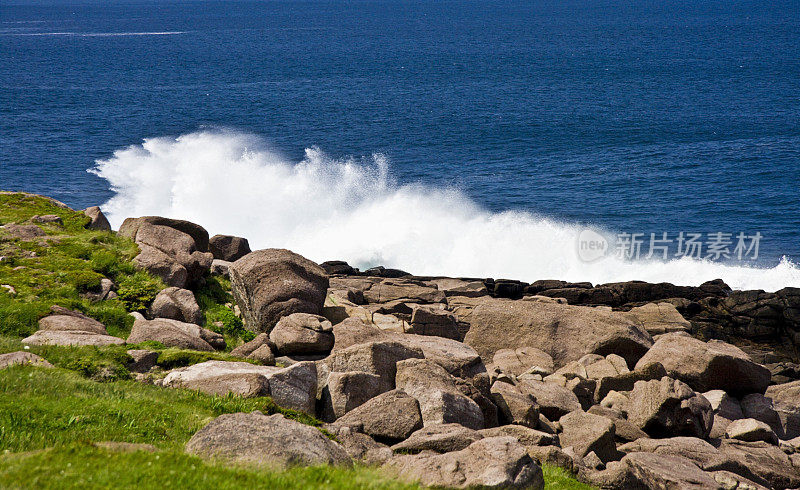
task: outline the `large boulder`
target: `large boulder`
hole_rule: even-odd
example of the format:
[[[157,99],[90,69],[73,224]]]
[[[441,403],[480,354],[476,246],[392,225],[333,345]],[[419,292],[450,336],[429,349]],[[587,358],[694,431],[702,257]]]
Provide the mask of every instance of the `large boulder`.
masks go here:
[[[740,349],[730,344],[715,340],[705,342],[681,334],[667,334],[660,337],[649,351],[638,361],[637,366],[655,362],[661,363],[667,371],[668,375],[685,382],[698,391],[721,389],[734,396],[739,396],[751,393],[763,393],[770,381],[770,373],[768,369],[754,362]]]
[[[615,443],[615,424],[607,418],[577,410],[560,418],[559,422],[562,427],[562,432],[559,436],[560,444],[563,448],[572,447],[575,454],[582,458],[593,452],[604,462],[612,461],[618,459]]]
[[[117,337],[82,331],[51,331],[39,330],[32,335],[23,339],[21,343],[29,345],[50,345],[73,346],[97,346],[120,345],[125,344],[125,340]]]
[[[337,426],[352,426],[380,441],[398,441],[406,439],[414,432],[424,427],[418,401],[401,390],[394,390],[379,395],[349,412],[335,422]]]
[[[279,414],[267,416],[259,412],[226,414],[219,416],[195,434],[186,444],[186,452],[192,454],[208,458],[219,459],[243,463],[282,467],[300,465],[350,465],[351,461],[344,449],[338,444],[330,440],[317,429],[286,418]]]
[[[619,464],[620,469],[624,469],[626,476],[622,488],[673,489],[719,489],[723,488],[715,479],[711,473],[704,472],[690,460],[681,456],[667,455],[657,455],[653,453],[639,452],[626,455]]]
[[[519,381],[517,386],[522,393],[531,395],[535,399],[541,413],[551,420],[556,420],[565,415],[576,410],[580,410],[582,406],[577,396],[572,391],[565,387],[552,382],[545,382],[532,379],[525,379]]]
[[[497,380],[492,385],[490,391],[491,397],[498,409],[498,415],[501,422],[509,424],[515,424],[533,428],[537,427],[539,423],[539,410],[535,398],[529,394],[522,392],[517,386],[502,380]]]
[[[127,342],[133,344],[149,341],[159,342],[168,347],[174,347],[204,351],[212,351],[216,348],[225,349],[225,341],[221,335],[192,323],[187,323],[170,319],[160,318],[152,320],[137,319],[134,323]]]
[[[485,437],[477,431],[456,423],[430,425],[415,432],[406,440],[392,446],[392,450],[403,454],[416,453],[424,451],[433,451],[439,453],[444,453],[462,450],[474,442]]]
[[[453,314],[446,310],[425,305],[412,306],[412,311],[410,325],[406,332],[421,335],[425,335],[443,337],[461,341],[461,336],[458,328],[458,324]]]
[[[103,335],[108,335],[105,326],[100,322],[81,313],[57,306],[51,307],[51,315],[41,318],[38,323],[40,330],[53,331],[77,331],[88,332]]]
[[[182,288],[200,281],[204,274],[209,271],[214,256],[208,252],[208,234],[202,227],[191,222],[160,217],[147,216],[139,218],[127,218],[120,228],[119,233],[132,239],[139,245],[140,253],[133,260],[138,266],[161,278],[170,286]]]
[[[625,358],[629,365],[635,364],[653,343],[651,337],[623,313],[594,308],[574,306],[547,302],[518,301],[485,297],[477,298],[453,297],[450,304],[459,322],[469,326],[463,341],[476,350],[483,357],[489,359],[499,350],[530,346],[540,349],[550,355],[554,361],[554,367],[558,368],[589,353],[604,355],[615,353]]]
[[[281,317],[296,313],[321,314],[329,284],[328,277],[324,270],[315,263],[286,249],[268,249],[252,252],[234,262],[229,269],[233,293],[237,304],[241,309],[247,328],[252,331],[269,333]]]
[[[425,426],[452,423],[458,423],[475,430],[484,428],[484,418],[480,407],[471,399],[463,394],[459,388],[457,379],[448,373],[443,367],[428,359],[408,359],[396,363],[396,388],[402,390],[418,400],[423,421]]]
[[[506,488],[512,487],[536,489],[544,489],[544,481],[541,468],[531,459],[524,447],[512,437],[492,437],[479,440],[464,449],[443,454],[425,452],[415,455],[398,456],[389,461],[388,465],[399,473],[403,478],[429,486],[462,488],[471,487]]]
[[[317,381],[316,365],[312,362],[301,362],[285,368],[270,366],[260,366],[244,362],[218,361],[207,361],[201,363],[170,371],[162,382],[164,386],[188,388],[212,394],[225,394],[230,393],[242,396],[270,396],[279,406],[303,412],[313,416],[315,412]]]
[[[642,438],[619,446],[618,450],[626,454],[644,452],[664,456],[679,456],[690,460],[704,471],[729,471],[760,483],[766,483],[739,460],[726,455],[711,444],[701,439],[693,437],[671,437],[673,438],[657,439]]]
[[[796,488],[800,487],[800,461],[793,459],[778,447],[765,442],[750,442],[728,439],[722,439],[719,444],[718,450],[724,455],[745,467],[757,476],[764,479],[771,487],[779,489]]]
[[[35,345],[51,345],[74,346],[87,345],[96,346],[119,345],[126,343],[123,339],[108,335],[105,326],[96,320],[78,312],[54,305],[51,309],[51,315],[39,319],[39,330],[32,335],[22,340],[22,344]]]
[[[324,403],[331,405],[324,418],[331,421],[337,419],[382,393],[382,386],[381,379],[378,375],[365,372],[353,371],[349,372],[332,372],[328,375],[327,384],[323,391],[321,398]]]
[[[632,308],[628,313],[628,317],[651,335],[656,335],[675,332],[687,332],[691,330],[691,323],[685,319],[671,303],[662,302],[660,303],[648,303],[642,306]]]
[[[158,293],[149,310],[151,318],[163,318],[172,319],[187,323],[191,323],[200,325],[204,323],[204,317],[192,291],[175,287],[168,287]]]
[[[195,244],[197,250],[201,252],[208,252],[209,240],[209,236],[206,230],[202,226],[188,221],[156,216],[146,216],[138,218],[126,218],[120,227],[118,234],[135,239],[141,227],[148,225],[166,226],[181,232],[189,236]]]
[[[328,368],[332,372],[336,371],[341,372],[356,371],[374,374],[380,378],[380,388],[382,392],[395,388],[396,365],[400,361],[412,358],[422,358],[424,353],[419,349],[411,349],[398,342],[388,341],[376,341],[355,345],[339,351],[335,351],[327,358],[322,361]]]
[[[771,400],[779,422],[779,428],[778,435],[783,439],[792,439],[800,436],[800,380],[793,382],[770,386],[765,392],[765,396]]]
[[[726,427],[726,435],[728,438],[751,442],[760,441],[766,442],[774,445],[778,445],[778,438],[774,431],[766,423],[753,419],[748,418],[733,421]]]
[[[209,239],[209,252],[212,253],[215,259],[231,262],[235,261],[251,252],[248,240],[245,238],[227,235],[215,235]]]
[[[524,346],[519,348],[501,349],[495,352],[492,362],[493,367],[506,374],[515,376],[519,376],[527,372],[544,375],[551,374],[554,370],[554,364],[553,359],[550,355],[543,351],[534,347]]]
[[[682,382],[664,376],[661,380],[637,381],[630,393],[627,405],[628,419],[635,425],[654,437],[687,436],[706,438],[711,430],[713,418],[713,413],[710,403],[701,395],[693,391],[689,386]]]
[[[269,334],[269,338],[280,355],[319,353],[329,353],[334,344],[334,339],[331,322],[322,316],[305,313],[294,313],[280,319]]]

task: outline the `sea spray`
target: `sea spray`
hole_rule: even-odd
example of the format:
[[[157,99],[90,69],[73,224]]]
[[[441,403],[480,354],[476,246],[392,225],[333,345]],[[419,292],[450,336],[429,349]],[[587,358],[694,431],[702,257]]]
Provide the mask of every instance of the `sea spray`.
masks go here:
[[[168,137],[147,138],[143,143],[116,151],[111,158],[98,161],[92,172],[107,180],[116,195],[101,207],[115,228],[128,216],[159,215],[191,220],[205,226],[210,232],[246,236],[253,248],[286,247],[316,261],[341,259],[361,268],[380,264],[405,269],[416,274],[508,278],[530,281],[547,278],[598,283],[632,280],[695,285],[719,277],[735,288],[774,291],[787,286],[800,287],[800,269],[785,258],[771,268],[756,268],[683,258],[669,261],[626,261],[610,256],[587,263],[578,256],[577,238],[585,228],[523,211],[489,212],[456,189],[438,188],[419,183],[400,185],[392,180],[386,157],[377,153],[368,158],[333,159],[317,148],[306,149],[304,160],[294,163],[268,148],[262,138],[236,131],[199,131],[174,138]],[[595,232],[609,236],[609,231],[597,228]]]

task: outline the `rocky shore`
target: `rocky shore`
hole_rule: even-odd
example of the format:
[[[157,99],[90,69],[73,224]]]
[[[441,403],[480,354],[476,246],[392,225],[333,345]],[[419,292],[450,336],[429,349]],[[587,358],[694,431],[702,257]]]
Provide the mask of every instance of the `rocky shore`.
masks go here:
[[[243,397],[269,396],[278,405],[323,420],[324,432],[277,414],[236,413],[220,415],[191,437],[184,451],[204,458],[256,465],[374,465],[401,479],[442,487],[544,487],[542,463],[566,468],[584,482],[599,488],[800,488],[800,288],[786,288],[776,292],[733,291],[719,279],[697,287],[631,282],[597,285],[550,280],[527,283],[508,279],[422,277],[383,267],[360,271],[339,260],[317,264],[287,249],[250,250],[247,238],[209,234],[201,226],[187,221],[151,216],[126,219],[117,233],[138,245],[135,265],[168,285],[136,316],[127,338],[109,335],[104,323],[83,313],[55,305],[38,323],[40,329],[21,341],[28,345],[118,345],[157,342],[165,346],[210,353],[229,349],[235,360],[211,360],[161,372],[155,367],[158,354],[145,348],[130,349],[131,369],[141,383]],[[214,325],[206,324],[196,297],[197,288],[214,276],[229,279],[233,312],[254,335],[251,341],[233,347]],[[0,234],[10,240],[45,239],[40,222],[58,228],[57,217],[40,215],[25,223],[4,224]],[[49,364],[38,356],[23,351],[0,355],[0,367],[22,363]],[[98,207],[86,210],[88,228],[113,232]],[[93,301],[104,302],[117,296],[117,285],[107,278],[93,293]]]

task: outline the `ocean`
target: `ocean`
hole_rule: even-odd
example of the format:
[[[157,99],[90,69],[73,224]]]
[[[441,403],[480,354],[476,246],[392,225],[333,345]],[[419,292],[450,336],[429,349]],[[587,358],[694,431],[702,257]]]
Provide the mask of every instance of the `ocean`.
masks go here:
[[[113,1],[0,0],[0,189],[44,193],[77,208],[100,204],[116,227],[125,217],[156,214],[194,220],[212,232],[246,236],[254,248],[287,247],[318,261],[342,259],[361,267],[382,264],[415,273],[531,280],[551,278],[599,283],[634,279],[692,285],[720,277],[736,288],[775,290],[800,284],[800,1],[419,1],[415,0]],[[595,245],[602,247],[599,256],[587,252]]]

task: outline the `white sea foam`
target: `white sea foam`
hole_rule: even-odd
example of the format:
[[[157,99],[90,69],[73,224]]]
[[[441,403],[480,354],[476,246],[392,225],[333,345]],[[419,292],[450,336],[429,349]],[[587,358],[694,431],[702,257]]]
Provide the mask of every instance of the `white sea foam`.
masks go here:
[[[147,138],[144,143],[116,151],[110,159],[98,161],[92,172],[107,180],[117,195],[102,206],[115,228],[128,216],[158,215],[187,219],[202,224],[212,233],[232,234],[247,237],[253,248],[286,247],[317,261],[341,259],[361,268],[380,264],[420,274],[483,277],[504,277],[529,281],[550,278],[598,283],[627,280],[666,281],[684,285],[695,285],[720,277],[734,288],[776,290],[786,286],[800,287],[800,268],[785,259],[771,268],[748,268],[685,258],[668,262],[648,261],[630,262],[608,257],[587,264],[578,257],[576,240],[583,227],[520,211],[490,213],[457,190],[434,188],[423,184],[398,185],[390,178],[387,159],[378,153],[369,158],[333,160],[316,148],[307,149],[304,160],[295,164],[268,149],[261,138],[236,132],[201,131],[174,138]]]

